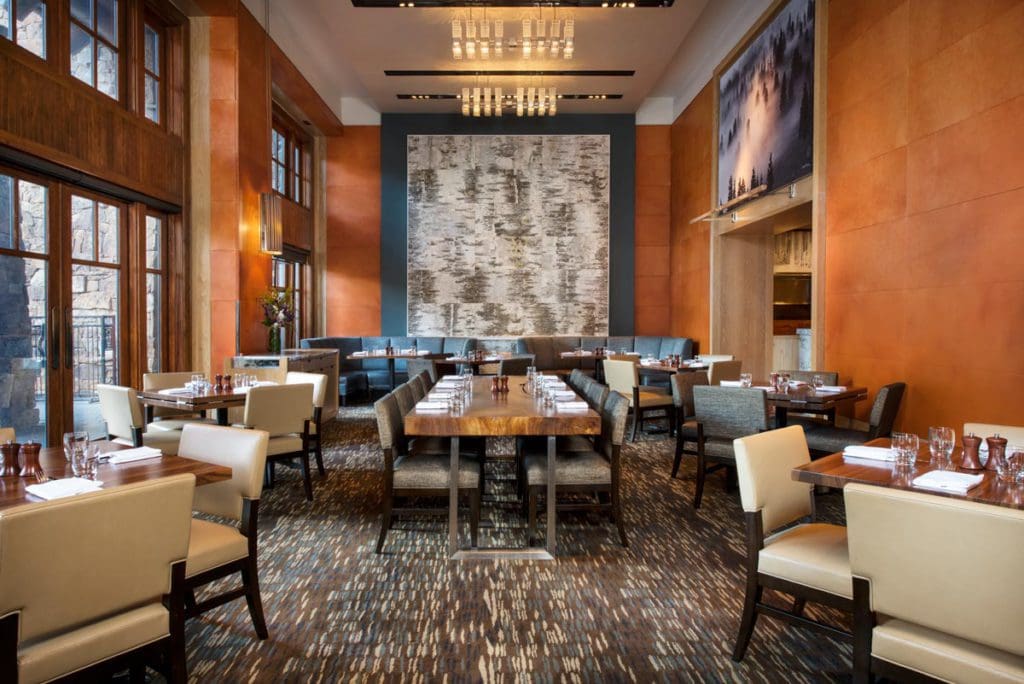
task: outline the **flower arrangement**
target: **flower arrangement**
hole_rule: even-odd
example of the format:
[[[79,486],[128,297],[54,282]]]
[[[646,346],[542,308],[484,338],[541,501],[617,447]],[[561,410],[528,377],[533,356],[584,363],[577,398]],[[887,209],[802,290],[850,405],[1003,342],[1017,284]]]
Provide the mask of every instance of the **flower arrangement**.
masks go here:
[[[263,309],[264,317],[262,324],[268,328],[268,350],[273,353],[279,353],[281,349],[281,330],[286,330],[294,324],[295,318],[295,312],[293,302],[294,293],[292,288],[286,288],[282,290],[271,288],[260,298],[260,303]]]

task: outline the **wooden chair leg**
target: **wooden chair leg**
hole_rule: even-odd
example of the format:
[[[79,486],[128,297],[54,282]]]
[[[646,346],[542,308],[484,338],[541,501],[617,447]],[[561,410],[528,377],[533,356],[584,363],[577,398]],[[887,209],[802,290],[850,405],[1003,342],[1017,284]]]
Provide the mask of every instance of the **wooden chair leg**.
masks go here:
[[[528,546],[532,545],[536,538],[537,518],[537,487],[528,486],[528,501],[527,505],[528,509]]]
[[[627,547],[629,546],[624,526],[624,521],[622,513],[620,499],[617,492],[612,491],[611,496],[612,516],[617,526],[622,546]]]
[[[268,488],[274,488],[274,477],[275,473],[274,469],[274,465],[272,461],[268,460],[265,466],[265,486]]]
[[[197,604],[195,593],[195,589],[193,587],[189,587],[184,590],[184,602],[187,612],[191,612],[196,608]]]
[[[250,557],[248,563],[241,571],[243,585],[249,611],[257,636],[262,640],[267,639],[269,635],[264,616],[259,587],[257,563],[255,557]]]
[[[791,613],[796,616],[802,616],[806,603],[806,599],[798,597],[795,597],[793,603]]]
[[[637,437],[638,426],[641,421],[641,412],[639,407],[635,407],[633,413],[633,422],[630,440],[631,442],[635,442]]]
[[[140,660],[134,660],[129,667],[129,684],[145,684],[146,679],[145,675],[146,671],[146,666],[144,662]]]
[[[470,518],[471,544],[472,548],[477,548],[478,533],[480,516],[482,490],[478,488],[473,490],[470,495]]]
[[[676,432],[676,441],[675,454],[671,474],[671,478],[676,478],[681,464],[684,446],[684,442],[681,431]]]
[[[735,662],[739,662],[743,659],[753,632],[757,620],[758,614],[756,607],[761,600],[763,589],[757,582],[756,576],[748,577],[744,607],[736,642],[732,658]]]
[[[300,458],[303,476],[305,494],[307,501],[313,501],[313,494],[311,477],[310,472],[310,462],[308,449],[304,449]]]
[[[705,461],[703,455],[703,454],[698,453],[697,472],[697,479],[693,505],[695,510],[700,508],[703,491],[707,474]]]
[[[322,438],[319,432],[318,433],[315,442],[315,457],[320,477],[325,477],[325,469],[323,459],[321,443]]]
[[[381,527],[378,540],[375,553],[380,554],[386,537],[387,532],[391,525],[393,497],[391,493],[386,493],[384,497],[382,514]]]

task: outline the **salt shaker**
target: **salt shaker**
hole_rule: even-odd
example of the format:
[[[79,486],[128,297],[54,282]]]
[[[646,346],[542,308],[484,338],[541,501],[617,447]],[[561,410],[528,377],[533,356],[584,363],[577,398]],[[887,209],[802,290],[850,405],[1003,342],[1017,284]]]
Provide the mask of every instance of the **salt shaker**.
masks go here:
[[[0,445],[0,456],[2,456],[2,463],[0,463],[0,477],[18,476],[19,472],[18,459],[18,455],[21,444],[9,441],[4,444]]]
[[[995,471],[1003,465],[1007,443],[1007,439],[1002,437],[998,433],[993,436],[985,439],[988,446],[988,459],[985,465],[986,470]]]
[[[39,462],[39,458],[41,446],[38,442],[27,442],[20,447],[22,466],[20,472],[20,477],[36,478],[38,474],[42,473],[42,469]]]
[[[963,450],[963,459],[960,467],[965,470],[977,471],[982,469],[982,465],[979,458],[979,450],[981,442],[981,438],[971,433],[963,436],[962,440]]]

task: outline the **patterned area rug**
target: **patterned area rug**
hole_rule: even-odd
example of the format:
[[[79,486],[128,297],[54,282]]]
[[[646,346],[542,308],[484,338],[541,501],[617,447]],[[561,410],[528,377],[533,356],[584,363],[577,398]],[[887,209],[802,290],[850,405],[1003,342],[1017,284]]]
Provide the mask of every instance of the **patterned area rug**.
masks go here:
[[[446,523],[442,518],[397,519],[381,555],[374,554],[383,466],[371,406],[347,408],[325,431],[326,478],[314,478],[315,503],[305,502],[298,471],[279,466],[276,488],[264,492],[260,524],[260,578],[270,640],[257,641],[243,599],[219,608],[188,624],[188,660],[192,680],[201,682],[470,681],[710,681],[809,682],[849,680],[851,649],[841,642],[761,617],[743,664],[730,659],[743,598],[744,530],[738,492],[725,493],[721,474],[710,477],[700,511],[693,511],[694,463],[685,461],[678,479],[669,478],[674,442],[665,435],[647,435],[624,448],[623,502],[630,547],[620,547],[613,523],[594,514],[561,514],[558,520],[559,557],[554,561],[448,561]],[[525,522],[516,507],[486,502],[481,544],[525,544]],[[841,498],[835,494],[818,497],[823,519],[841,522]],[[848,625],[840,615],[808,607],[809,615]],[[500,499],[508,483],[488,487]],[[488,474],[508,474],[499,462]]]

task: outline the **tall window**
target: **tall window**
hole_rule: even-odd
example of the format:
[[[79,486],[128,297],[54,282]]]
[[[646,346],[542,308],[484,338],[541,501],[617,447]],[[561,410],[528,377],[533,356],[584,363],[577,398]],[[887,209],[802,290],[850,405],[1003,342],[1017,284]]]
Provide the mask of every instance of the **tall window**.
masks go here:
[[[21,47],[42,58],[46,59],[46,33],[47,25],[46,4],[44,0],[0,0],[0,37],[13,41]]]
[[[164,303],[165,299],[166,261],[165,253],[166,235],[166,218],[158,214],[147,214],[146,219],[145,277],[146,281],[146,365],[148,372],[159,372],[163,370],[163,335],[165,310]]]
[[[272,129],[272,186],[274,191],[286,196],[288,195],[287,178],[288,155],[287,152],[287,138],[285,134],[276,128]]]
[[[273,257],[272,268],[272,285],[274,289],[281,291],[291,287],[293,294],[293,304],[295,311],[295,319],[293,327],[289,330],[286,345],[295,348],[299,347],[299,341],[305,336],[305,314],[307,298],[306,287],[307,279],[306,275],[308,255],[287,249],[283,255]]]
[[[309,207],[311,198],[311,157],[308,143],[295,126],[280,120],[275,116],[274,126],[272,130],[272,188],[278,193],[305,207]]]
[[[117,0],[71,0],[70,47],[70,72],[75,77],[116,100],[119,96],[119,9]]]
[[[143,28],[143,110],[146,118],[156,123],[162,123],[162,79],[163,31],[162,27],[147,19]]]

